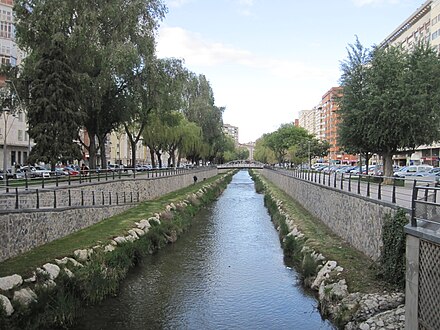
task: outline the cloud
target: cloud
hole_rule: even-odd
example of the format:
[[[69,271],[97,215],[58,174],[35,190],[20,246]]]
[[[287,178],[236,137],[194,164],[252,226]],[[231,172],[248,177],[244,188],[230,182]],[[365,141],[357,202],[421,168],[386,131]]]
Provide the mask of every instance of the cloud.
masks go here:
[[[237,48],[218,42],[204,41],[201,35],[190,32],[178,27],[162,27],[159,32],[158,44],[157,49],[159,57],[172,57],[183,58],[188,66],[216,66],[226,64],[232,64],[254,69],[267,71],[273,75],[279,77],[290,78],[294,76],[306,79],[311,79],[322,78],[330,74],[334,74],[334,71],[324,71],[314,66],[313,67],[301,62],[297,61],[273,58],[261,57],[247,50]]]

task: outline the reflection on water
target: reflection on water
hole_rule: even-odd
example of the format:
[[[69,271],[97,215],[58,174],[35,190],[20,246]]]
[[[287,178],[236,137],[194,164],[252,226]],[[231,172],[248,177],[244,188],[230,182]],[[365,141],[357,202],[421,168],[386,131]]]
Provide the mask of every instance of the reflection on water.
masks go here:
[[[303,292],[295,272],[284,264],[278,235],[263,204],[263,196],[256,193],[251,179],[247,171],[241,171],[234,176],[231,183],[217,202],[197,215],[190,230],[174,244],[149,257],[131,273],[122,286],[118,297],[110,298],[100,305],[91,308],[79,322],[76,329],[333,329],[332,324],[320,318],[316,300]]]

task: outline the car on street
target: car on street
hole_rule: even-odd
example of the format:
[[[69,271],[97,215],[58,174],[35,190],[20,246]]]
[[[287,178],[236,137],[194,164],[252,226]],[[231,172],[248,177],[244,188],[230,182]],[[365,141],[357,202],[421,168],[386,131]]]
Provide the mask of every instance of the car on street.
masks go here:
[[[430,171],[433,167],[434,166],[428,165],[411,165],[402,168],[398,171],[394,173],[395,178],[396,177],[403,178],[413,176],[424,176],[424,174]]]

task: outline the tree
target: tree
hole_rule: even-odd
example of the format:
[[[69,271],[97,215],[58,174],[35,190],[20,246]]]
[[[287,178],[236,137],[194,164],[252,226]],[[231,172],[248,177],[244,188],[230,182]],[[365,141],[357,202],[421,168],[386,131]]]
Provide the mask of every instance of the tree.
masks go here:
[[[300,144],[305,140],[308,140],[310,137],[309,133],[303,128],[292,124],[283,124],[278,130],[269,134],[265,138],[266,142],[266,146],[273,151],[277,160],[279,164],[284,163],[286,156],[290,147]]]
[[[342,97],[338,99],[339,110],[337,112],[340,120],[338,128],[338,141],[342,149],[348,153],[359,154],[365,156],[367,167],[368,165],[368,160],[373,150],[373,146],[368,138],[368,133],[369,127],[373,119],[367,104],[368,81],[367,76],[370,65],[371,55],[369,50],[363,47],[357,37],[354,45],[349,45],[347,59],[341,62],[342,75],[340,81],[343,90]]]
[[[188,120],[197,124],[202,129],[204,145],[203,148],[199,149],[200,153],[193,154],[188,156],[195,162],[197,162],[201,159],[213,161],[217,154],[219,145],[214,142],[220,140],[223,133],[222,130],[223,123],[222,116],[224,108],[215,106],[213,92],[209,82],[204,75],[200,75],[190,74],[190,75],[185,87],[185,92],[183,112]]]
[[[253,155],[255,160],[267,164],[272,164],[276,162],[276,158],[273,151],[266,145],[266,139],[268,135],[264,134],[262,137],[256,140],[255,147]]]
[[[96,0],[16,0],[14,7],[16,18],[17,40],[20,48],[25,50],[29,53],[24,66],[31,66],[37,62],[48,43],[56,33],[61,33],[65,38],[65,52],[68,57],[68,62],[75,64],[74,71],[77,77],[78,86],[75,90],[84,116],[83,124],[89,137],[89,144],[83,143],[89,151],[91,168],[96,166],[96,138],[102,139],[106,132],[117,126],[118,117],[109,116],[108,109],[104,108],[108,101],[117,96],[114,92],[121,92],[125,81],[124,77],[146,65],[154,52],[154,39],[158,24],[166,12],[166,8],[160,0],[110,0],[106,1]],[[103,141],[101,141],[101,153],[105,153]]]
[[[245,160],[249,158],[249,150],[245,147],[239,147],[235,150],[236,158],[236,159],[241,160]]]
[[[74,91],[75,81],[74,76],[65,55],[63,39],[63,35],[56,35],[50,47],[42,52],[42,57],[36,65],[36,75],[31,85],[31,96],[28,111],[29,137],[34,139],[35,143],[29,157],[30,162],[42,161],[51,164],[51,169],[55,170],[55,164],[62,159],[69,160],[78,159],[82,157],[79,145],[74,141],[77,137],[82,117],[78,109],[77,99]]]
[[[424,43],[417,43],[410,51],[406,51],[399,47],[391,46],[384,48],[373,48],[370,59],[363,67],[365,77],[362,89],[355,86],[357,79],[345,79],[344,89],[352,91],[352,95],[344,93],[342,100],[341,121],[340,131],[344,130],[351,132],[362,131],[365,144],[371,151],[382,155],[384,162],[384,176],[392,176],[392,155],[402,149],[413,149],[420,145],[429,144],[440,139],[440,132],[438,128],[440,124],[440,62],[436,51]],[[363,111],[357,111],[361,100],[363,104]],[[353,118],[352,113],[357,113],[357,122]],[[350,97],[359,101],[350,101]]]

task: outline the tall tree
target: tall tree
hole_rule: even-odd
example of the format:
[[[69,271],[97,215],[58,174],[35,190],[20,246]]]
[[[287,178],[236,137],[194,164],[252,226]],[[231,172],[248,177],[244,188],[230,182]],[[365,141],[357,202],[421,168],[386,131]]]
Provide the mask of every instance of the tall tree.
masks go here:
[[[82,118],[78,108],[78,102],[74,91],[75,81],[73,73],[68,63],[64,48],[63,35],[56,35],[50,46],[42,52],[42,56],[36,67],[36,75],[31,85],[31,96],[28,112],[29,137],[34,139],[35,143],[29,157],[30,162],[42,161],[51,164],[51,169],[55,170],[55,164],[62,159],[69,160],[78,159],[82,157],[79,145],[74,141],[77,137]]]
[[[369,158],[373,150],[373,145],[368,137],[369,127],[373,119],[367,102],[368,84],[367,76],[371,58],[370,50],[363,47],[357,37],[354,44],[350,44],[347,50],[347,58],[341,64],[342,75],[340,81],[343,90],[342,97],[338,98],[339,109],[337,112],[340,120],[338,128],[338,141],[342,149],[348,153],[359,154],[365,156],[367,167]]]
[[[110,120],[118,117],[108,116],[108,110],[104,106],[109,97],[116,97],[112,94],[116,82],[121,81],[124,76],[145,65],[150,59],[154,51],[154,38],[158,23],[164,16],[166,9],[161,0],[110,0],[106,1],[96,0],[15,0],[15,8],[17,20],[16,26],[19,47],[29,52],[29,59],[24,65],[31,65],[36,62],[33,58],[39,58],[48,40],[52,40],[54,33],[61,33],[65,36],[66,44],[66,53],[70,62],[75,64],[74,70],[78,77],[78,84],[76,91],[80,101],[80,109],[85,113],[83,125],[88,133],[89,139],[88,147],[92,169],[96,164],[96,144],[95,139],[116,125],[108,125]]]
[[[392,155],[401,149],[413,149],[420,145],[429,144],[440,139],[440,101],[440,62],[436,51],[424,43],[417,43],[409,52],[399,47],[376,48],[372,51],[371,58],[363,67],[365,71],[364,89],[352,87],[357,80],[347,80],[344,89],[352,88],[352,95],[343,96],[341,113],[342,121],[340,130],[352,132],[358,130],[364,133],[362,137],[372,152],[382,155],[384,162],[384,176],[392,176]],[[349,115],[352,112],[356,112],[358,121],[351,120]],[[362,99],[363,111],[356,111],[359,106]],[[349,102],[348,97],[359,100],[358,102]]]

